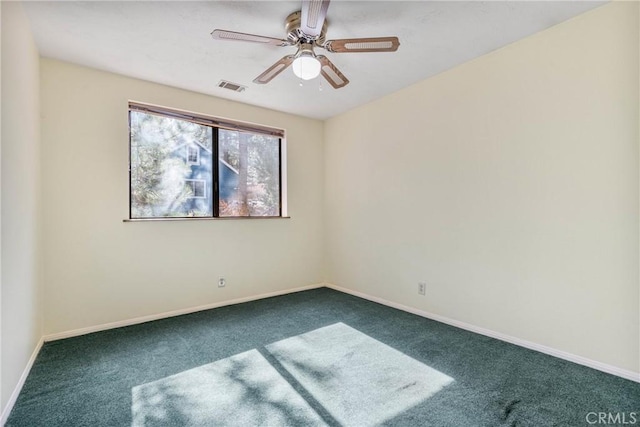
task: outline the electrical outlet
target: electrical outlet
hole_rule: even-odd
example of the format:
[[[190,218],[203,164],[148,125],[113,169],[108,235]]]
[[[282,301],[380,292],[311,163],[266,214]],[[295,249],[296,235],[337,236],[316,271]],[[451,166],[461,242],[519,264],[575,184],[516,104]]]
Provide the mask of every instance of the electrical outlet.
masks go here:
[[[220,277],[218,283],[218,287],[225,287],[226,285],[226,279],[224,277]]]
[[[421,295],[425,295],[426,293],[426,283],[424,282],[419,282],[418,285],[418,294]]]

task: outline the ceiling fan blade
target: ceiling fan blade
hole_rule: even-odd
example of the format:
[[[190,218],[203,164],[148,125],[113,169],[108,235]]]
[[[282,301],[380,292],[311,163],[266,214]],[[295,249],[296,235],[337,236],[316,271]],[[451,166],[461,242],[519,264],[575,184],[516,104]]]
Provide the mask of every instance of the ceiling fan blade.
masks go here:
[[[400,44],[399,39],[395,36],[391,37],[362,38],[348,39],[328,40],[323,47],[328,51],[337,53],[354,52],[396,52]]]
[[[289,67],[295,58],[295,55],[287,55],[282,58],[253,80],[254,83],[261,84],[265,84],[269,82],[288,67]]]
[[[325,20],[330,1],[331,0],[303,0],[302,3],[300,28],[303,33],[311,38],[315,38],[320,36]]]
[[[258,43],[267,44],[275,46],[286,46],[290,45],[290,42],[286,40],[250,34],[219,29],[215,29],[211,34],[213,39],[220,40],[241,41]]]
[[[318,55],[317,58],[321,64],[321,73],[324,78],[336,89],[342,88],[347,85],[349,81],[340,71],[326,56],[322,55]]]

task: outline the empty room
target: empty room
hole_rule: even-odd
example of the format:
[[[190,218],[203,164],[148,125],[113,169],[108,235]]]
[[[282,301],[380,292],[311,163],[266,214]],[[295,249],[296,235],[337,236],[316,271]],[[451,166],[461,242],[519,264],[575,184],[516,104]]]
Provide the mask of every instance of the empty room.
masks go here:
[[[447,427],[640,425],[640,3],[636,1],[253,1],[5,1],[0,1],[1,43],[0,98],[0,425],[9,427],[70,426],[426,426]]]

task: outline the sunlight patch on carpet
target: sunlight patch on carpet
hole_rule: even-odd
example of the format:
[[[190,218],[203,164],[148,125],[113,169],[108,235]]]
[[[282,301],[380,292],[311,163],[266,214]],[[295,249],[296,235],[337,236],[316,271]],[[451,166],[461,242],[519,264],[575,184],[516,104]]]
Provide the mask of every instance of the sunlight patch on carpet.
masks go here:
[[[267,349],[294,378],[340,423],[347,426],[367,426],[380,424],[427,399],[452,382],[452,378],[342,323],[338,323],[268,345]]]
[[[257,350],[252,350],[152,382],[132,388],[132,426],[174,426],[178,425],[201,426],[254,426],[263,425],[272,426],[291,425],[322,426],[326,425],[320,417],[309,405]]]

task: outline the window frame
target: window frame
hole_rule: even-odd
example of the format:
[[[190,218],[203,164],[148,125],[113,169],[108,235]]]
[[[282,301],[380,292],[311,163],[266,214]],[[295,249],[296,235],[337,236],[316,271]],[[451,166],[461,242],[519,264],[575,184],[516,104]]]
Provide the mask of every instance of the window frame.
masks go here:
[[[285,130],[247,122],[243,122],[160,106],[133,101],[129,101],[127,110],[129,142],[128,163],[128,197],[129,201],[128,212],[128,218],[123,222],[150,221],[213,220],[246,219],[267,219],[290,218],[287,213],[286,164],[286,145]],[[212,216],[198,216],[132,217],[132,166],[131,115],[133,111],[187,121],[200,125],[210,127],[212,131],[212,163],[210,192],[212,197]],[[220,216],[219,173],[219,129],[258,134],[278,138],[278,158],[279,162],[278,181],[279,188],[278,215],[264,216]],[[205,188],[205,197],[190,197],[190,199],[207,199],[206,180],[194,179],[185,179],[185,181],[203,181]],[[196,164],[188,161],[188,147],[186,163],[189,167]],[[201,161],[199,150],[197,159]]]

